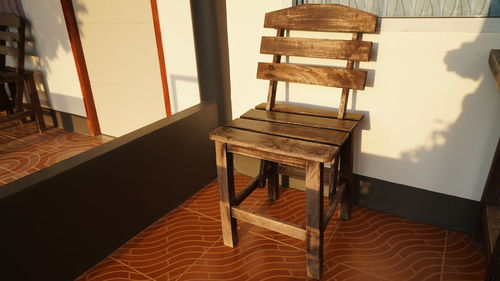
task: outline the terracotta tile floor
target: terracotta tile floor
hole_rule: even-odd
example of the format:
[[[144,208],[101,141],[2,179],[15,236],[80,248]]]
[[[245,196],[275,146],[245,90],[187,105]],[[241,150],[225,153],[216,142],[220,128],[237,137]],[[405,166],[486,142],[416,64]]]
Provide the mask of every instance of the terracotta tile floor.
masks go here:
[[[239,223],[239,244],[235,249],[223,246],[220,228],[217,185],[214,181],[184,203],[145,230],[79,278],[77,281],[118,280],[308,280],[306,273],[304,242],[282,235],[243,223]],[[351,220],[343,222],[332,219],[325,234],[325,249],[324,280],[416,280],[484,280],[485,258],[482,251],[471,247],[468,242],[471,236],[359,207],[354,207]],[[248,208],[294,222],[304,224],[304,192],[284,188],[279,200],[273,204],[267,201],[265,189],[257,189],[243,204]],[[240,190],[250,179],[237,175],[235,179],[236,185]]]
[[[29,174],[50,166],[58,162],[101,144],[111,139],[107,137],[96,137],[88,136],[55,128],[50,128],[42,133],[37,133],[37,128],[35,123],[31,122],[20,125],[17,120],[7,124],[2,124],[0,128],[0,186],[6,184]]]

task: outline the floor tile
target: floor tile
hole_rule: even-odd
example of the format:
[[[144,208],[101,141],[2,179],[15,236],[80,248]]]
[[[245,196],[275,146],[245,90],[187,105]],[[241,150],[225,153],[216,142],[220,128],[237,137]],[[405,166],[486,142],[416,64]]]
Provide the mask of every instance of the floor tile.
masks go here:
[[[143,232],[126,244],[118,251],[113,254],[112,257],[147,275],[156,280],[173,280],[186,270],[193,263],[221,237],[221,229],[220,222],[206,217],[186,209],[177,209],[165,216]]]
[[[305,276],[305,271],[301,272],[301,276],[294,276],[292,272],[298,268],[305,268],[305,253],[292,247],[280,244],[266,238],[250,233],[246,233],[240,236],[240,241],[235,249],[226,246],[220,241],[206,253],[191,267],[180,277],[179,281],[182,280],[304,280]]]
[[[445,257],[443,275],[443,281],[448,280],[454,280],[458,281],[463,280],[484,280],[485,276],[486,260],[485,255],[482,249],[472,248],[470,242],[472,236],[449,230],[447,236],[446,250]]]
[[[14,181],[18,179],[23,176],[18,174],[7,170],[2,168],[0,168],[0,184],[6,184],[10,182]]]
[[[87,272],[83,275],[76,279],[76,281],[96,281],[117,280],[115,281],[124,280],[122,281],[131,280],[137,281],[148,280],[153,280],[137,271],[110,258],[107,258]]]
[[[439,228],[363,208],[354,207],[351,220],[342,222],[332,238],[332,247],[326,248],[326,256],[332,256],[331,262],[342,263],[387,280],[439,280],[442,267],[446,231]]]
[[[202,189],[192,197],[182,204],[182,207],[216,219],[220,221],[220,213],[219,198],[218,185],[217,181],[214,181]],[[242,203],[239,207],[246,208],[251,208],[258,200],[262,199],[267,189],[257,189],[247,198]],[[252,178],[238,174],[234,174],[235,190],[236,192],[241,191],[250,181]]]

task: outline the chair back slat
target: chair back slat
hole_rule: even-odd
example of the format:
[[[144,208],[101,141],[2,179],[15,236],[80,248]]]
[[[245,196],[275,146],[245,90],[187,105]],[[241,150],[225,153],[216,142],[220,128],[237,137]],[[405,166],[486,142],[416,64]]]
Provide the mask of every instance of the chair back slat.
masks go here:
[[[366,71],[361,70],[343,69],[322,66],[300,65],[286,64],[264,63],[260,62],[258,65],[257,78],[267,80],[299,83],[319,85],[342,88],[347,88],[360,90],[364,90],[366,79]]]
[[[16,61],[15,70],[16,72],[20,73],[24,71],[25,53],[25,24],[24,19],[14,14],[10,13],[1,12],[0,15],[0,70],[4,69],[6,65],[4,64],[6,63],[5,56],[10,56],[15,57],[15,63]]]
[[[341,5],[331,4],[309,4],[307,5],[301,5],[272,12],[266,13],[264,27],[289,30],[319,31],[336,32],[375,32],[377,16],[359,10]]]
[[[0,31],[0,40],[9,41],[19,41],[19,37],[17,33],[13,32]]]
[[[18,16],[14,14],[10,13],[0,12],[0,26],[8,26],[17,27],[21,26],[23,22],[21,18]]]
[[[364,41],[342,40],[321,39],[303,38],[279,37],[262,37],[260,53],[265,54],[275,54],[289,56],[311,57],[315,58],[338,59],[358,61],[369,61],[372,47],[372,42]]]
[[[19,54],[19,50],[16,48],[11,47],[3,46],[0,45],[0,55],[4,55],[13,56],[17,57]]]

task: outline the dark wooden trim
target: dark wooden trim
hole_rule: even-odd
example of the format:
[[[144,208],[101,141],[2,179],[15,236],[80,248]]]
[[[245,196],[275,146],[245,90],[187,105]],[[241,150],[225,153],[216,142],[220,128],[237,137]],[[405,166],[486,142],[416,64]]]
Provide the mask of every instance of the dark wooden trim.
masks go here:
[[[172,115],[170,99],[168,85],[167,73],[166,68],[164,52],[160,23],[158,11],[157,0],[150,0],[152,12],[153,23],[155,34],[158,56],[159,62],[160,72],[162,83],[163,94],[164,98],[166,114],[167,117]]]
[[[79,31],[76,17],[73,6],[72,0],[61,0],[61,4],[65,20],[69,38],[76,66],[82,93],[85,108],[87,116],[87,121],[89,126],[89,130],[92,135],[96,136],[101,134],[96,108],[94,100],[89,76],[85,59]]]

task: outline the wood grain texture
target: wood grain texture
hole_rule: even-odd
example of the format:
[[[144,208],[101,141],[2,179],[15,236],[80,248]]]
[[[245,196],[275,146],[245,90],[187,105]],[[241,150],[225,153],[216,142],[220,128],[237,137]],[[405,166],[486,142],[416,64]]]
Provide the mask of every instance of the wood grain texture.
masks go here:
[[[358,122],[347,120],[329,119],[320,117],[300,115],[283,113],[279,112],[258,110],[253,109],[248,111],[240,117],[242,118],[266,121],[280,123],[292,124],[320,128],[338,130],[346,132],[351,132],[356,126]]]
[[[279,180],[279,175],[277,171],[277,168],[278,164],[276,163],[271,163],[270,166],[268,180],[268,198],[270,201],[274,201],[278,200],[280,191]]]
[[[342,183],[346,182],[345,195],[341,198],[340,207],[340,216],[342,220],[349,220],[351,213],[351,207],[354,189],[353,188],[353,148],[352,135],[348,140],[343,146],[340,153],[340,177]]]
[[[320,279],[322,274],[323,260],[323,233],[322,229],[323,223],[323,164],[317,162],[309,161],[306,164],[306,178],[305,182],[306,188],[306,229],[307,261],[307,275],[316,279]]]
[[[238,118],[226,125],[229,127],[251,131],[286,137],[290,137],[298,139],[311,141],[339,146],[343,144],[349,134],[345,132],[317,128],[286,124],[281,124],[270,122]]]
[[[500,206],[498,206],[487,204],[485,207],[485,214],[487,221],[487,235],[488,241],[487,250],[490,256],[493,254],[500,232]]]
[[[265,152],[252,148],[234,145],[228,145],[227,149],[230,152],[242,155],[264,160],[269,161],[282,163],[290,166],[302,168],[305,167],[306,160],[296,157],[289,156],[270,152]]]
[[[341,99],[339,107],[338,118],[339,119],[344,119],[345,114],[346,112],[350,89],[347,87],[342,89]],[[353,69],[354,65],[354,61],[349,59],[346,65],[346,69],[350,70]],[[353,41],[357,41],[360,40],[361,34],[359,33],[353,33],[352,38]]]
[[[0,55],[15,56],[17,57],[19,54],[19,52],[17,48],[4,46],[0,46]]]
[[[332,118],[337,119],[338,115],[338,111],[320,109],[303,106],[292,105],[284,104],[275,104],[272,111],[297,114],[314,116],[321,117]],[[354,113],[349,113],[347,112],[344,117],[344,120],[360,121],[364,118],[364,114]],[[255,109],[264,110],[266,107],[266,103],[261,103],[255,107]]]
[[[242,209],[238,207],[232,207],[233,218],[240,220],[280,233],[296,238],[300,240],[305,240],[306,236],[305,230],[302,226],[291,223],[274,218],[263,214],[259,214],[253,211]]]
[[[278,164],[278,173],[284,175],[303,180],[305,180],[305,172],[304,168],[296,167],[285,165],[280,164],[279,166]],[[324,184],[329,184],[330,180],[330,176],[331,170],[332,169],[324,167],[324,171],[323,173],[324,177],[323,180]]]
[[[226,147],[225,143],[216,142],[215,146],[216,150],[216,154],[217,174],[219,183],[220,213],[222,228],[223,243],[227,246],[232,247],[236,246],[237,242],[237,222],[231,215],[231,208],[234,204],[235,200],[234,182],[233,169],[233,163],[232,154],[228,153]]]
[[[341,59],[359,61],[369,61],[372,46],[372,42],[362,41],[342,40],[320,39],[307,38],[275,37],[262,37],[260,53],[265,54],[273,54],[289,56],[295,56],[319,58],[334,59]]]
[[[269,84],[267,101],[266,110],[271,110],[275,104],[275,100],[277,88],[277,81],[270,80]],[[277,54],[276,53],[273,57],[273,63],[280,63],[281,61],[281,55]],[[283,29],[279,29],[278,28],[276,37],[279,38],[284,36],[284,31]]]
[[[308,5],[300,5],[272,12],[266,13],[264,27],[271,28],[290,30],[321,31],[338,32],[375,32],[376,28],[377,16],[372,14],[361,11],[356,9],[341,5],[306,4]]]
[[[354,70],[342,69],[331,67],[304,65],[283,64],[265,63],[259,62],[258,66],[257,75],[258,79],[277,81],[300,83],[318,85],[341,88],[348,88],[352,89],[363,90],[365,86],[367,73],[363,70]]]
[[[210,132],[210,139],[215,141],[260,150],[260,151],[273,153],[309,160],[321,162],[328,162],[332,161],[334,156],[338,153],[338,147],[334,146],[293,139],[288,138],[257,133],[242,130],[226,127],[220,127]]]
[[[9,41],[17,41],[19,40],[19,36],[18,34],[14,32],[0,31],[0,40]]]
[[[17,16],[14,14],[10,13],[0,12],[0,26],[12,26],[16,27],[21,25],[22,24],[22,20]]]
[[[496,83],[498,90],[500,94],[500,49],[494,49],[496,50],[491,50],[489,58],[489,64]]]

